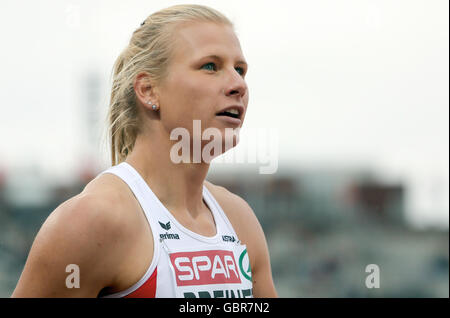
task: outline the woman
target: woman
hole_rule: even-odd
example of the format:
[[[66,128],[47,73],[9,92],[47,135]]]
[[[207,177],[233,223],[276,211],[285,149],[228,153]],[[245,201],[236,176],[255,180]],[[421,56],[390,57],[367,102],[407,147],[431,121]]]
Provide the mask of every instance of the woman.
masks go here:
[[[193,161],[193,152],[196,143],[204,150],[207,141],[201,139],[200,133],[195,131],[195,120],[200,120],[202,132],[209,128],[219,132],[221,146],[230,141],[225,138],[225,130],[241,128],[248,102],[248,90],[245,80],[247,66],[231,22],[216,10],[201,5],[178,5],[157,12],[148,17],[134,33],[127,48],[122,53],[115,63],[109,115],[112,158],[112,167],[104,171],[88,184],[81,193],[63,203],[52,212],[40,230],[33,244],[24,269],[12,297],[277,297],[272,278],[268,250],[263,231],[250,206],[238,196],[205,180],[209,167],[209,160]],[[181,149],[182,163],[174,161],[174,148],[178,141],[170,136],[178,127],[189,133],[188,148]]]

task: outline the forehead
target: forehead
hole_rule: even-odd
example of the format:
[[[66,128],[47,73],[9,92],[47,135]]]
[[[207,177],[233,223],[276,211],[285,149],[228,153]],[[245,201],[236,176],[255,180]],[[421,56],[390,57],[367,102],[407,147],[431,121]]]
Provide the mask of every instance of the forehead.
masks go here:
[[[244,60],[239,41],[231,26],[209,22],[191,22],[180,25],[177,29],[174,44],[174,60],[188,60],[195,59],[210,55],[220,55],[229,58],[240,60]]]

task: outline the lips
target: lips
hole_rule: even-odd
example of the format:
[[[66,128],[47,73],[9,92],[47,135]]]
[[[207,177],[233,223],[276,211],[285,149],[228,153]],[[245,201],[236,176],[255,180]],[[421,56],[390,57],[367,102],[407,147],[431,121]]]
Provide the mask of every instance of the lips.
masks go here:
[[[216,113],[216,116],[225,116],[238,119],[241,119],[245,108],[239,105],[231,105],[233,106],[229,106]]]

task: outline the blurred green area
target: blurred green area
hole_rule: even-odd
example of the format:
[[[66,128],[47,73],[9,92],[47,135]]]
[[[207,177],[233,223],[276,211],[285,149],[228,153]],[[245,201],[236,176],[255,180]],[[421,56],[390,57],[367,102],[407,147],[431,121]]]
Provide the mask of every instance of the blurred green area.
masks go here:
[[[436,228],[418,229],[411,227],[406,220],[404,202],[405,190],[402,184],[383,184],[366,171],[338,171],[287,169],[273,175],[260,175],[253,173],[210,173],[207,180],[223,186],[244,198],[254,210],[265,232],[270,252],[274,281],[280,297],[449,297],[449,243],[448,228]],[[3,175],[0,179],[0,297],[9,297],[14,289],[22,270],[32,243],[40,227],[50,213],[61,203],[82,191],[83,187],[99,172],[83,173],[76,181],[69,184],[59,185],[38,175],[26,174]],[[380,287],[369,289],[365,283],[367,277],[366,266],[374,263],[380,268]]]

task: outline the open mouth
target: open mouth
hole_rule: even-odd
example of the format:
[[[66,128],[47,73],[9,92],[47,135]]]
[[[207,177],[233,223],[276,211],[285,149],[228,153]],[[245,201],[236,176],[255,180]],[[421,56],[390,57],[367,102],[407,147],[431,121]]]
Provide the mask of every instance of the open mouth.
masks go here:
[[[235,109],[230,109],[232,110],[228,110],[223,112],[218,113],[217,116],[226,116],[234,118],[239,118],[240,116],[239,111]]]

